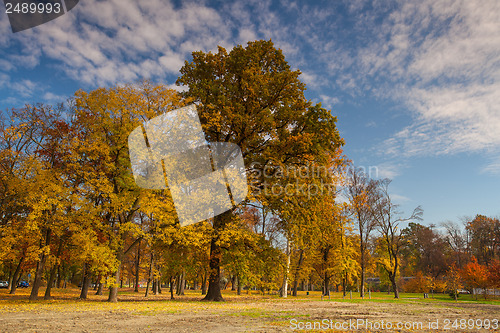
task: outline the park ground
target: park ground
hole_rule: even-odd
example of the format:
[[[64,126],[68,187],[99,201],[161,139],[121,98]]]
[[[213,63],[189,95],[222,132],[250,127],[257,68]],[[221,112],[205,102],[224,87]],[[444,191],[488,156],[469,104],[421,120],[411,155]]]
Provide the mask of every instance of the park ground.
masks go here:
[[[317,292],[300,292],[297,297],[280,298],[274,295],[260,295],[256,292],[239,296],[229,291],[223,291],[225,302],[201,302],[200,291],[187,291],[185,296],[178,296],[172,301],[168,292],[164,289],[163,294],[144,297],[144,289],[138,294],[127,288],[121,289],[118,303],[107,303],[107,295],[99,296],[90,291],[88,300],[78,300],[79,292],[78,288],[54,289],[52,300],[28,301],[29,289],[18,289],[15,295],[9,295],[7,289],[0,289],[0,332],[211,332],[428,332],[500,332],[500,299],[476,299],[470,295],[462,295],[459,301],[454,301],[447,295],[438,294],[425,299],[422,294],[401,294],[399,301],[386,293],[371,293],[371,299],[360,299],[358,293],[344,298],[341,293],[332,293],[331,298],[323,297]]]

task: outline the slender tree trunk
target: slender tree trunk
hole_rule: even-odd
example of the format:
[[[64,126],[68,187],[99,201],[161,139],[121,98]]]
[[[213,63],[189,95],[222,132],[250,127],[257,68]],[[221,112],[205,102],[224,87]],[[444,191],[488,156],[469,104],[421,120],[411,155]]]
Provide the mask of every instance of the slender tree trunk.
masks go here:
[[[62,273],[61,274],[61,264],[59,264],[57,268],[57,275],[56,286],[58,289],[61,288]],[[64,268],[64,262],[62,265]],[[64,269],[62,270],[64,273]]]
[[[47,287],[45,292],[44,299],[47,300],[51,298],[51,291],[52,287],[55,282],[55,280],[56,274],[59,269],[60,264],[59,263],[55,263],[50,272],[50,276],[47,283]],[[59,244],[58,249],[56,255],[56,261],[60,256],[62,251],[63,241],[62,236],[59,240]]]
[[[25,253],[23,249],[23,253],[15,270],[13,276],[11,284],[9,284],[10,291],[9,294],[15,294],[17,287],[17,281],[20,275],[21,269],[21,267],[25,259]]]
[[[347,278],[347,274],[345,274],[342,279],[342,283],[343,297],[347,296],[346,295],[346,290]]]
[[[135,264],[135,283],[134,292],[139,292],[139,279],[140,261],[140,253],[141,255],[140,246],[140,240],[137,246],[137,256]]]
[[[182,282],[182,273],[179,273],[178,275],[177,273],[176,280],[179,281],[176,286],[176,295],[180,295],[180,291]]]
[[[281,293],[280,297],[286,298],[288,294],[288,277],[290,266],[291,253],[290,248],[290,242],[288,238],[287,237],[286,250],[287,261],[282,284]]]
[[[201,287],[202,295],[206,295],[207,289],[207,273],[205,270],[202,277],[202,285]]]
[[[149,290],[151,281],[153,277],[153,272],[154,256],[152,251],[151,250],[150,258],[150,262],[148,278],[146,287],[145,296],[146,297],[150,296],[149,295]]]
[[[360,256],[361,271],[360,282],[360,297],[363,298],[364,298],[364,294],[365,274],[365,254],[364,245],[362,241],[361,240],[361,244],[360,251],[361,251]],[[362,234],[361,237],[363,237]]]
[[[170,292],[171,298],[173,301],[174,297],[174,281],[173,276],[170,276],[169,280],[170,288]]]
[[[11,260],[8,261],[9,270],[8,285],[9,290],[11,285],[12,284],[13,270],[13,261]]]
[[[29,299],[30,300],[36,300],[38,297],[39,290],[41,286],[42,282],[42,276],[43,274],[46,261],[47,255],[44,250],[42,252],[37,263],[37,265],[35,273],[35,278],[32,287],[31,293]],[[45,245],[44,247],[49,245],[50,243],[51,229],[47,227],[45,238]]]
[[[193,284],[192,290],[197,290],[198,288],[198,276],[194,279]]]
[[[220,262],[222,255],[221,249],[219,244],[217,244],[220,232],[231,218],[232,216],[232,211],[226,211],[226,212],[214,217],[213,220],[213,226],[215,233],[211,240],[210,249],[210,259],[209,263],[210,271],[208,291],[206,295],[203,299],[205,301],[224,301],[224,300],[221,294],[220,279]]]

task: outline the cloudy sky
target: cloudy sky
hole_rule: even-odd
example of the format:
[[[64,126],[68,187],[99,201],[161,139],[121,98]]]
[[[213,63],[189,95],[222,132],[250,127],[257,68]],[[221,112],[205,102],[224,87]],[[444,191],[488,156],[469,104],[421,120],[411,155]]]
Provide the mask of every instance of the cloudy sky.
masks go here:
[[[173,86],[181,66],[196,50],[213,51],[219,45],[229,48],[256,39],[270,39],[282,50],[291,66],[302,71],[301,79],[307,84],[306,97],[327,107],[338,119],[339,129],[346,142],[345,153],[356,165],[364,167],[375,177],[392,178],[391,190],[393,197],[407,214],[419,204],[424,208],[424,224],[436,224],[448,220],[459,222],[461,217],[479,214],[500,217],[500,2],[496,0],[468,1],[437,0],[407,1],[375,0],[277,1],[255,0],[232,1],[106,0],[83,0],[69,13],[38,27],[13,34],[4,10],[0,14],[0,110],[35,102],[54,103],[64,101],[78,89],[86,90],[147,79]]]

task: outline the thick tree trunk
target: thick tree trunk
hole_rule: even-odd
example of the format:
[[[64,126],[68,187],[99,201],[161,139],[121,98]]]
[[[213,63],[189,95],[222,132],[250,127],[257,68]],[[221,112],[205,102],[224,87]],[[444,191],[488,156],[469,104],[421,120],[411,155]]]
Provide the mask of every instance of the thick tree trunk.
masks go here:
[[[329,296],[330,294],[329,289],[330,281],[330,277],[326,272],[324,278],[323,292],[323,296]]]
[[[39,290],[41,286],[42,282],[42,277],[44,270],[45,265],[47,256],[47,255],[44,250],[40,256],[39,260],[37,263],[36,271],[35,272],[35,278],[32,287],[31,293],[29,299],[30,300],[36,300],[38,297]],[[45,246],[48,246],[50,243],[51,229],[47,227],[45,238]]]
[[[87,264],[84,264],[84,274],[82,284],[81,292],[79,298],[80,299],[87,299],[90,281],[89,271],[88,266]]]
[[[237,276],[238,275],[234,274],[231,279],[231,291],[236,291],[236,280]]]
[[[220,279],[220,263],[222,255],[221,249],[219,244],[217,244],[220,232],[231,218],[232,216],[232,211],[228,211],[224,213],[214,217],[213,220],[213,226],[215,233],[211,240],[210,249],[210,259],[209,264],[210,270],[208,291],[206,295],[202,300],[207,301],[224,301],[224,300],[221,294]]]
[[[10,291],[9,293],[11,294],[15,294],[17,287],[17,281],[19,278],[21,270],[21,267],[25,259],[25,255],[24,250],[22,256],[20,259],[15,271],[14,272],[11,284],[9,285]]]
[[[224,301],[224,300],[221,294],[220,281],[220,267],[221,251],[220,246],[216,243],[218,238],[213,237],[211,241],[210,254],[210,273],[208,281],[208,291],[206,295],[202,300],[209,301]]]
[[[96,292],[95,295],[102,295],[103,293],[103,289],[104,285],[101,281],[101,279],[99,279],[98,283],[98,287]]]
[[[237,276],[237,295],[241,295],[242,286],[239,276]]]
[[[118,293],[118,288],[120,281],[121,261],[121,259],[117,269],[117,270],[115,273],[115,280],[109,290],[108,302],[112,302],[116,303],[118,301],[117,297]]]
[[[185,272],[183,271],[180,276],[181,276],[181,278],[179,282],[180,284],[179,289],[179,293],[177,294],[182,296],[186,294],[184,292],[185,288],[186,281],[185,278]]]
[[[394,298],[399,299],[399,292],[396,281],[396,274],[391,274],[393,273],[389,274],[389,278],[394,292]]]

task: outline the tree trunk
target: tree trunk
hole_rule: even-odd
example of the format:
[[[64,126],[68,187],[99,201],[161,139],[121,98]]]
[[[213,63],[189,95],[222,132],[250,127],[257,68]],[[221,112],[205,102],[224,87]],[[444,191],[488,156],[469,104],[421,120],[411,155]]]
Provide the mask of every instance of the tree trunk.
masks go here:
[[[237,276],[237,295],[241,295],[242,286],[239,276]]]
[[[151,281],[153,276],[153,272],[154,256],[152,251],[151,250],[150,259],[150,264],[148,277],[145,294],[145,297],[148,297],[149,295],[149,290]]]
[[[361,249],[361,259],[360,257],[361,265],[360,287],[360,297],[363,298],[364,298],[364,293],[365,275],[365,262],[364,247],[362,244]]]
[[[185,274],[184,269],[180,276],[181,277],[179,281],[180,286],[179,287],[179,291],[178,295],[185,295],[184,291],[185,287],[185,282],[186,284],[185,278]]]
[[[135,264],[135,283],[134,292],[139,292],[138,285],[139,287],[139,278],[140,260],[140,252],[141,254],[140,247],[140,240],[137,246],[137,256]]]
[[[56,274],[59,269],[60,264],[56,263],[55,262],[50,272],[50,275],[47,283],[47,287],[45,292],[44,299],[47,300],[51,298],[51,291],[52,287],[55,282],[55,280]],[[62,251],[63,240],[61,237],[59,240],[59,244],[58,249],[56,254],[56,258],[57,260],[60,256]]]
[[[158,295],[159,291],[159,285],[158,287],[159,281],[158,277],[156,277],[154,278],[153,289],[153,293],[154,295]]]
[[[169,280],[170,288],[170,292],[171,298],[173,301],[174,297],[174,280],[172,276],[170,276]]]
[[[394,298],[399,299],[399,292],[396,281],[396,274],[394,273],[395,274],[390,274],[389,277],[392,287],[394,291]]]
[[[118,288],[120,281],[121,261],[120,259],[118,267],[115,273],[115,280],[113,284],[111,286],[109,290],[108,302],[112,302],[115,303],[119,300],[117,298],[118,292]]]
[[[324,281],[323,292],[323,296],[329,296],[330,294],[329,289],[330,281],[330,277],[325,271]]]
[[[207,301],[224,301],[224,300],[221,294],[220,279],[220,262],[222,255],[221,249],[219,244],[217,244],[220,232],[231,218],[232,216],[232,211],[227,211],[213,218],[213,226],[215,233],[211,240],[210,249],[210,259],[209,263],[210,271],[208,291],[206,295],[202,300]]]
[[[39,290],[41,286],[42,282],[42,277],[46,261],[47,255],[43,250],[37,263],[37,265],[35,273],[35,278],[32,287],[31,293],[29,299],[30,300],[36,300],[38,297]],[[47,247],[50,243],[51,229],[47,227],[45,238],[45,246],[42,247]]]
[[[87,299],[90,281],[89,271],[88,266],[87,264],[84,264],[84,274],[82,283],[82,287],[79,299]]]
[[[237,276],[238,275],[234,274],[231,279],[231,291],[236,291],[236,280]]]
[[[57,267],[57,275],[56,284],[56,288],[61,288],[61,280],[62,276],[61,271],[61,265],[60,263]],[[64,268],[63,270],[64,273]],[[64,263],[63,266],[64,267]]]
[[[346,295],[346,287],[347,279],[346,275],[348,274],[345,274],[342,279],[342,283],[343,297],[347,296]]]
[[[202,285],[201,287],[202,295],[206,295],[207,289],[207,273],[205,270],[202,277]]]
[[[103,286],[104,286],[101,280],[103,278],[101,277],[98,282],[98,287],[96,292],[95,295],[102,295],[103,293]]]
[[[297,266],[295,270],[294,279],[293,292],[292,296],[297,296],[298,283],[298,279],[300,270],[303,260],[303,254],[304,250],[302,249],[300,249],[300,253],[298,262]]]
[[[284,298],[286,298],[288,293],[288,276],[289,272],[291,255],[290,246],[290,242],[288,238],[287,237],[286,250],[287,261],[284,276],[281,289],[281,293],[280,296]]]
[[[9,294],[15,294],[17,287],[17,281],[19,278],[21,270],[21,267],[25,259],[25,253],[24,250],[22,256],[20,259],[15,271],[13,275],[12,282],[9,286],[10,290]]]

